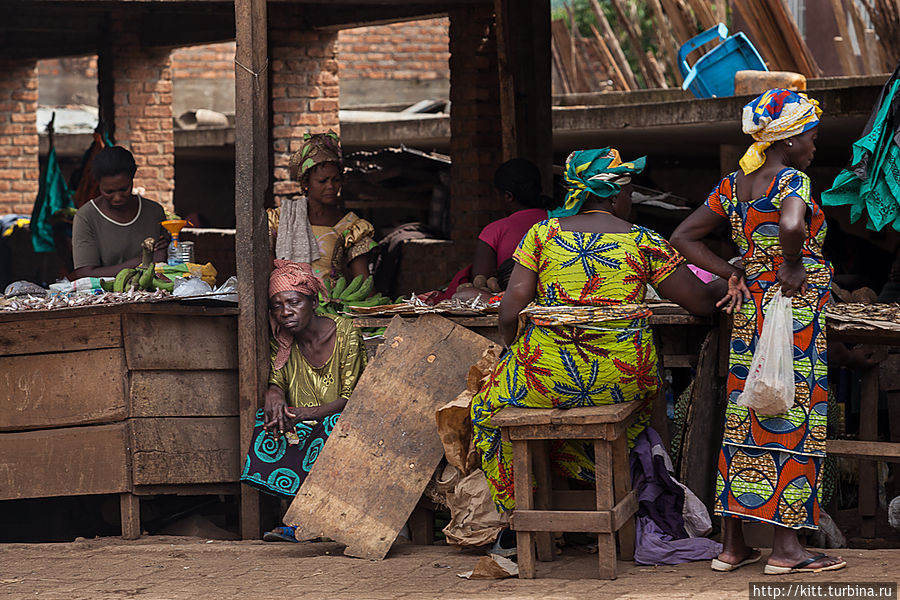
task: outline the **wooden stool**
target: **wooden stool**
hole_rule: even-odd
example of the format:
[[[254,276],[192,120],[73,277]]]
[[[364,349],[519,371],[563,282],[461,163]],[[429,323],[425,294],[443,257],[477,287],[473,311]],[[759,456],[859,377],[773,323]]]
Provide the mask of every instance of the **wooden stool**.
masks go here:
[[[598,551],[600,579],[616,579],[616,551],[615,534],[619,532],[619,545],[622,558],[628,560],[633,558],[635,535],[633,516],[638,506],[636,495],[631,488],[626,431],[646,403],[629,402],[602,406],[565,409],[540,409],[507,407],[492,417],[492,425],[500,427],[503,439],[512,442],[516,506],[510,518],[511,527],[517,534],[519,578],[535,578],[535,544],[539,561],[552,561],[555,553],[551,536],[553,532],[585,532],[598,534]],[[596,475],[596,491],[553,490],[551,486],[547,440],[593,440]],[[532,486],[533,478],[537,485],[535,491]]]

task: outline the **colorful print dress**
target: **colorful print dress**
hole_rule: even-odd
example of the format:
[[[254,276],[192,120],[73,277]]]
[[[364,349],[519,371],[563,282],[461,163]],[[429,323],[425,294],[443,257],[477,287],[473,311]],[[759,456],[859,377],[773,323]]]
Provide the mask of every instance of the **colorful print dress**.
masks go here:
[[[716,480],[715,514],[771,523],[790,528],[817,528],[819,513],[819,493],[824,459],[827,422],[827,364],[824,308],[830,301],[832,269],[821,253],[827,226],[822,209],[811,199],[809,178],[802,172],[787,168],[777,174],[763,197],[747,202],[737,201],[735,189],[735,173],[723,179],[706,201],[707,207],[731,222],[732,236],[742,254],[748,287],[752,297],[735,315],[730,351],[725,431]],[[802,260],[807,273],[808,292],[792,298],[794,356],[795,404],[785,415],[762,415],[734,403],[743,389],[763,322],[762,316],[770,300],[780,288],[775,275],[782,262],[778,224],[782,202],[789,196],[799,197],[808,207],[806,219],[808,234],[802,249]]]
[[[475,441],[497,508],[508,511],[515,507],[511,444],[501,441],[499,428],[491,426],[491,417],[504,407],[565,408],[637,401],[655,397],[658,389],[657,354],[648,322],[648,312],[644,309],[631,318],[603,322],[601,326],[540,326],[530,323],[495,368],[482,390],[473,399],[471,413]],[[541,306],[586,305],[600,306],[642,303],[647,284],[658,285],[684,260],[667,241],[653,231],[636,226],[626,233],[591,233],[564,231],[555,217],[534,225],[523,238],[512,259],[538,274],[535,302]],[[592,482],[594,478],[592,447],[583,441],[566,441],[553,445],[551,458],[555,466],[566,476]],[[630,442],[649,423],[649,406],[628,431]]]

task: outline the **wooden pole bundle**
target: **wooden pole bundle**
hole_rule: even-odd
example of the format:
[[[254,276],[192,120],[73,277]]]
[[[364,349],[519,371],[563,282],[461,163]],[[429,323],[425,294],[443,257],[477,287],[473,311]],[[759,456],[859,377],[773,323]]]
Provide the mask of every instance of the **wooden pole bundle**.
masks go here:
[[[799,32],[795,22],[783,0],[733,0],[733,6],[747,24],[760,52],[770,69],[794,71],[802,74],[809,79],[821,76],[821,71]]]
[[[599,0],[591,0],[591,6],[597,18],[601,36],[624,77],[627,82],[630,89],[638,89],[639,87],[629,64],[615,34],[610,25],[598,1]]]
[[[862,0],[871,21],[880,43],[879,51],[883,71],[892,71],[900,55],[900,4],[895,0]]]

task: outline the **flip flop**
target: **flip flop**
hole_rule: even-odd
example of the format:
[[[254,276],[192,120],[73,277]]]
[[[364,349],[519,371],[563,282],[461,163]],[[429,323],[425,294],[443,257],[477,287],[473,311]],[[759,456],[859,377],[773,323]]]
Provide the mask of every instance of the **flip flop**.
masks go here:
[[[791,567],[786,567],[766,564],[764,573],[770,575],[778,575],[796,573],[816,573],[826,571],[833,571],[841,569],[847,565],[846,561],[841,560],[839,563],[822,567],[812,568],[807,566],[816,562],[829,557],[824,553],[820,553],[798,563]]]
[[[751,551],[750,555],[741,562],[734,564],[723,561],[716,558],[711,561],[711,569],[720,572],[728,572],[733,571],[743,566],[758,562],[761,558],[761,552],[757,549],[753,548]]]
[[[291,542],[298,543],[299,541],[294,536],[295,528],[290,526],[282,526],[274,528],[273,530],[264,533],[262,540],[268,542]]]

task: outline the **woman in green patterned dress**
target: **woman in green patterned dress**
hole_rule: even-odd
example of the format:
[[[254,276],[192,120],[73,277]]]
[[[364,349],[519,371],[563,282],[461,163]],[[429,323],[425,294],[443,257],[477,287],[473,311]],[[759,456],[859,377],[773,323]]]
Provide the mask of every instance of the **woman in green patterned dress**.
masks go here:
[[[654,285],[666,297],[696,314],[710,314],[727,289],[722,280],[706,286],[688,269],[680,255],[656,232],[627,222],[631,207],[630,176],[643,170],[645,158],[623,164],[616,149],[606,148],[572,153],[567,161],[566,177],[570,188],[564,207],[530,229],[512,257],[516,263],[500,308],[500,331],[509,349],[473,401],[471,411],[475,441],[497,508],[510,511],[515,505],[510,443],[501,441],[499,429],[491,425],[491,417],[506,406],[545,408],[566,408],[638,401],[656,397],[658,388],[657,353],[648,324],[649,311],[643,304],[647,285]],[[615,320],[567,326],[541,326],[530,322],[517,338],[518,313],[534,300],[538,306],[577,306],[608,307],[616,311]],[[566,441],[555,445],[551,458],[564,475],[586,481],[594,481],[594,466],[584,442]],[[629,442],[649,423],[649,407],[628,431]]]

